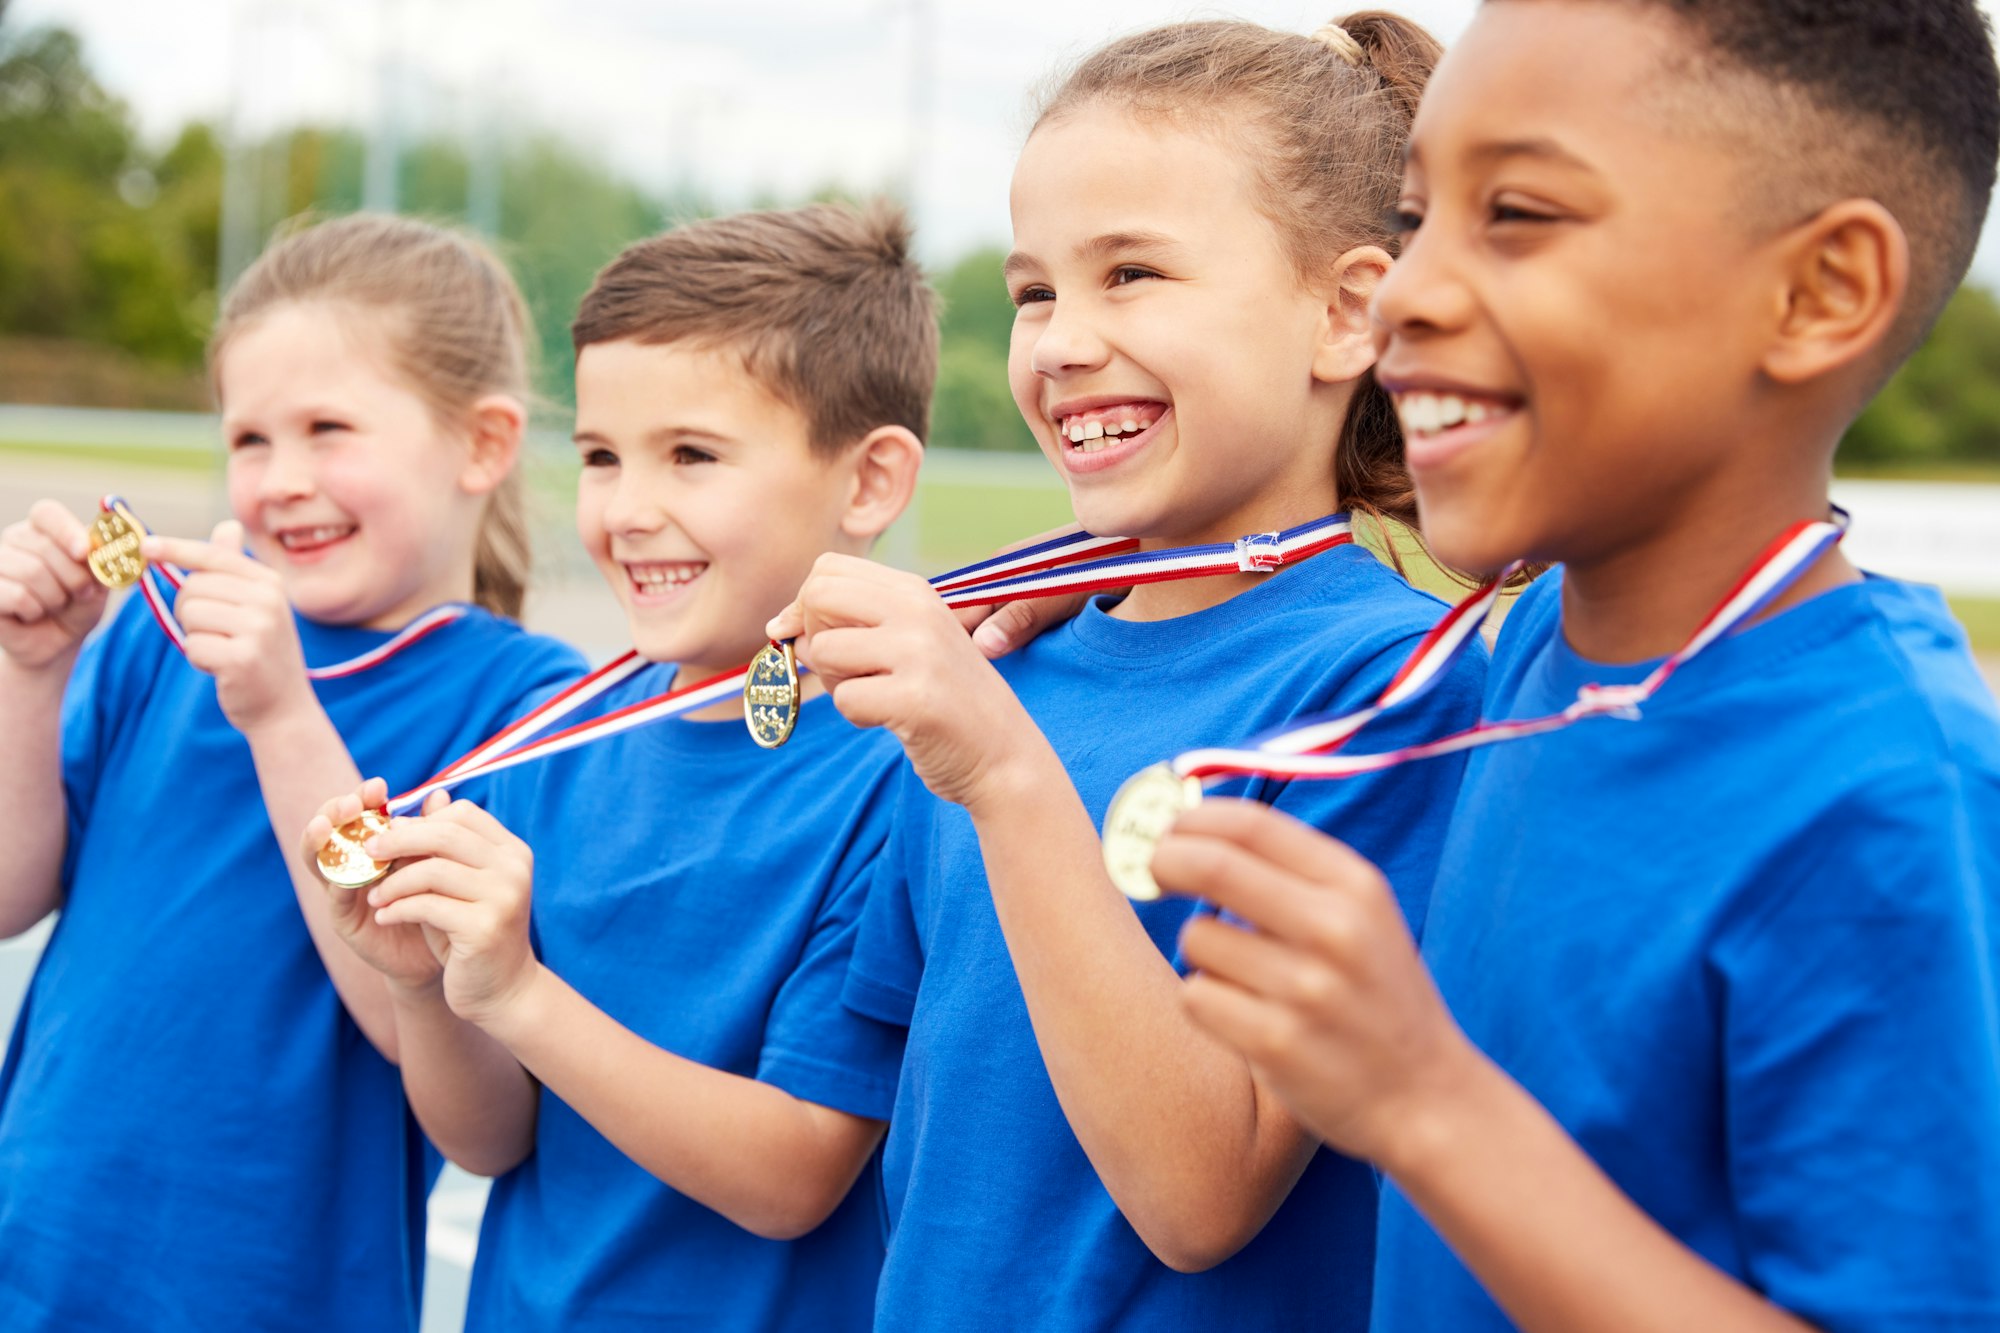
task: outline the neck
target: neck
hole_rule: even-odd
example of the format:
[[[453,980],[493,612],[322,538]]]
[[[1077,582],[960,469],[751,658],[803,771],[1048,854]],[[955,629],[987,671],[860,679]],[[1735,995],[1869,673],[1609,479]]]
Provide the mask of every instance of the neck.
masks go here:
[[[1824,519],[1829,511],[1823,478],[1788,495],[1764,493],[1751,505],[1693,504],[1636,540],[1626,539],[1606,555],[1565,561],[1562,614],[1563,635],[1572,649],[1587,659],[1607,663],[1633,663],[1666,656],[1681,646],[1769,545],[1793,522]],[[1858,581],[1860,575],[1837,547],[1823,555],[1749,623],[1758,623],[1838,586]]]

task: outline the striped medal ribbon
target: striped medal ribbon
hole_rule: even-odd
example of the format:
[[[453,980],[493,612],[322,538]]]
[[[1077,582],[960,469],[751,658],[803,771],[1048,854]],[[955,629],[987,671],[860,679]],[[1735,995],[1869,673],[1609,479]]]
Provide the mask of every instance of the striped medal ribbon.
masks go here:
[[[741,694],[754,668],[746,666],[643,698],[597,717],[557,729],[560,722],[654,663],[635,650],[629,650],[574,682],[420,784],[337,828],[314,861],[314,869],[327,883],[346,889],[366,888],[386,876],[394,866],[367,855],[362,846],[370,836],[387,828],[392,817],[416,812],[433,792],[449,790],[465,782],[685,714]]]
[[[1280,532],[1254,534],[1228,542],[1141,552],[1138,539],[1096,536],[1085,531],[1056,537],[931,578],[928,582],[953,609],[1127,588],[1140,584],[1253,572],[1269,572],[1353,541],[1348,516],[1335,514]],[[746,690],[746,720],[759,744],[773,749],[787,739],[798,716],[798,673],[789,642],[772,642],[752,663],[753,680]]]
[[[1372,705],[1345,714],[1326,713],[1283,728],[1241,748],[1197,748],[1140,771],[1122,785],[1107,809],[1103,840],[1104,863],[1114,883],[1133,900],[1152,900],[1161,893],[1150,869],[1153,852],[1180,813],[1199,803],[1207,783],[1254,775],[1286,779],[1335,779],[1382,771],[1409,762],[1549,733],[1598,716],[1638,721],[1641,707],[1687,662],[1758,615],[1846,534],[1849,515],[1836,508],[1830,520],[1797,522],[1771,543],[1682,645],[1639,682],[1616,686],[1586,685],[1564,710],[1536,718],[1479,722],[1468,729],[1431,741],[1373,754],[1335,754],[1363,726],[1427,693],[1471,641],[1520,565],[1511,566],[1452,608],[1427,635]]]
[[[108,588],[115,590],[136,586],[161,630],[184,656],[186,649],[186,633],[172,610],[173,600],[189,573],[173,565],[147,560],[139,551],[139,543],[149,531],[118,495],[105,495],[100,502],[100,512],[90,531],[91,548],[88,559],[93,575]],[[305,674],[314,681],[338,679],[360,673],[384,662],[424,638],[465,616],[470,608],[461,603],[450,603],[429,609],[379,645],[352,658],[323,667],[309,667]]]

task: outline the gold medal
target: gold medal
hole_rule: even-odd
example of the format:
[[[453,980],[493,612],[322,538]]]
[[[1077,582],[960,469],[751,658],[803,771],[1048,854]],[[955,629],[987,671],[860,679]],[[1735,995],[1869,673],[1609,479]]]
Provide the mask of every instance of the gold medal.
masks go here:
[[[90,527],[87,562],[93,576],[106,588],[115,591],[133,587],[142,576],[148,562],[140,551],[143,532],[139,524],[120,508],[100,512]]]
[[[800,687],[792,644],[767,644],[752,661],[744,689],[745,720],[754,741],[763,748],[774,749],[784,744],[791,735],[797,721],[800,703]]]
[[[314,870],[329,885],[350,890],[364,889],[371,886],[387,876],[394,865],[377,861],[363,850],[363,844],[372,836],[390,828],[390,817],[381,809],[369,809],[355,819],[336,828],[327,842],[319,851],[314,862]]]
[[[1203,797],[1199,779],[1180,777],[1167,762],[1146,767],[1125,781],[1111,800],[1105,820],[1103,838],[1103,860],[1114,885],[1131,900],[1148,901],[1159,899],[1161,891],[1150,869],[1156,847],[1181,813],[1194,807]]]

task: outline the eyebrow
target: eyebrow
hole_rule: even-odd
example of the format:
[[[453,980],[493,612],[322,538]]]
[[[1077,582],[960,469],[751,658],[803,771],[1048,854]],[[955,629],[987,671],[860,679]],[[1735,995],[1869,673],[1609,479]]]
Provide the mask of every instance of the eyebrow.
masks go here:
[[[1553,162],[1558,166],[1569,166],[1583,172],[1596,172],[1596,168],[1551,138],[1504,138],[1472,146],[1465,154],[1475,162],[1505,162],[1511,158],[1533,158],[1539,162]]]
[[[647,432],[642,438],[641,444],[656,447],[661,447],[688,440],[724,445],[738,442],[731,437],[698,428],[682,426],[662,426]],[[616,447],[615,442],[601,433],[591,430],[578,430],[572,436],[572,443],[578,445],[600,445],[606,447]]]
[[[1103,259],[1119,254],[1172,252],[1176,247],[1174,240],[1165,234],[1147,231],[1123,231],[1102,234],[1091,238],[1075,246],[1074,255],[1079,260]],[[1024,252],[1017,251],[1009,254],[1003,266],[1003,277],[1012,278],[1024,270],[1038,266],[1039,261]]]

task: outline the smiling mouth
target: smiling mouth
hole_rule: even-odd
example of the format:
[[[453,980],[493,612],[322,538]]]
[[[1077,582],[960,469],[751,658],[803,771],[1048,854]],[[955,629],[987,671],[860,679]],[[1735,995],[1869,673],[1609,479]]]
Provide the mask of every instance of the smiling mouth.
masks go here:
[[[1519,402],[1499,397],[1456,392],[1449,393],[1423,390],[1412,390],[1394,394],[1394,403],[1405,435],[1415,441],[1433,438],[1467,426],[1477,426],[1509,416],[1520,409]]]
[[[1081,454],[1095,453],[1110,447],[1123,439],[1143,433],[1159,422],[1168,411],[1164,404],[1147,401],[1133,401],[1064,415],[1055,418],[1056,430],[1070,451]]]
[[[656,561],[652,562],[621,562],[633,592],[641,597],[663,597],[679,592],[702,575],[708,567],[707,562],[676,561],[672,562]]]
[[[357,531],[357,524],[286,528],[273,531],[272,536],[283,550],[291,554],[304,554],[322,550],[350,537]]]

